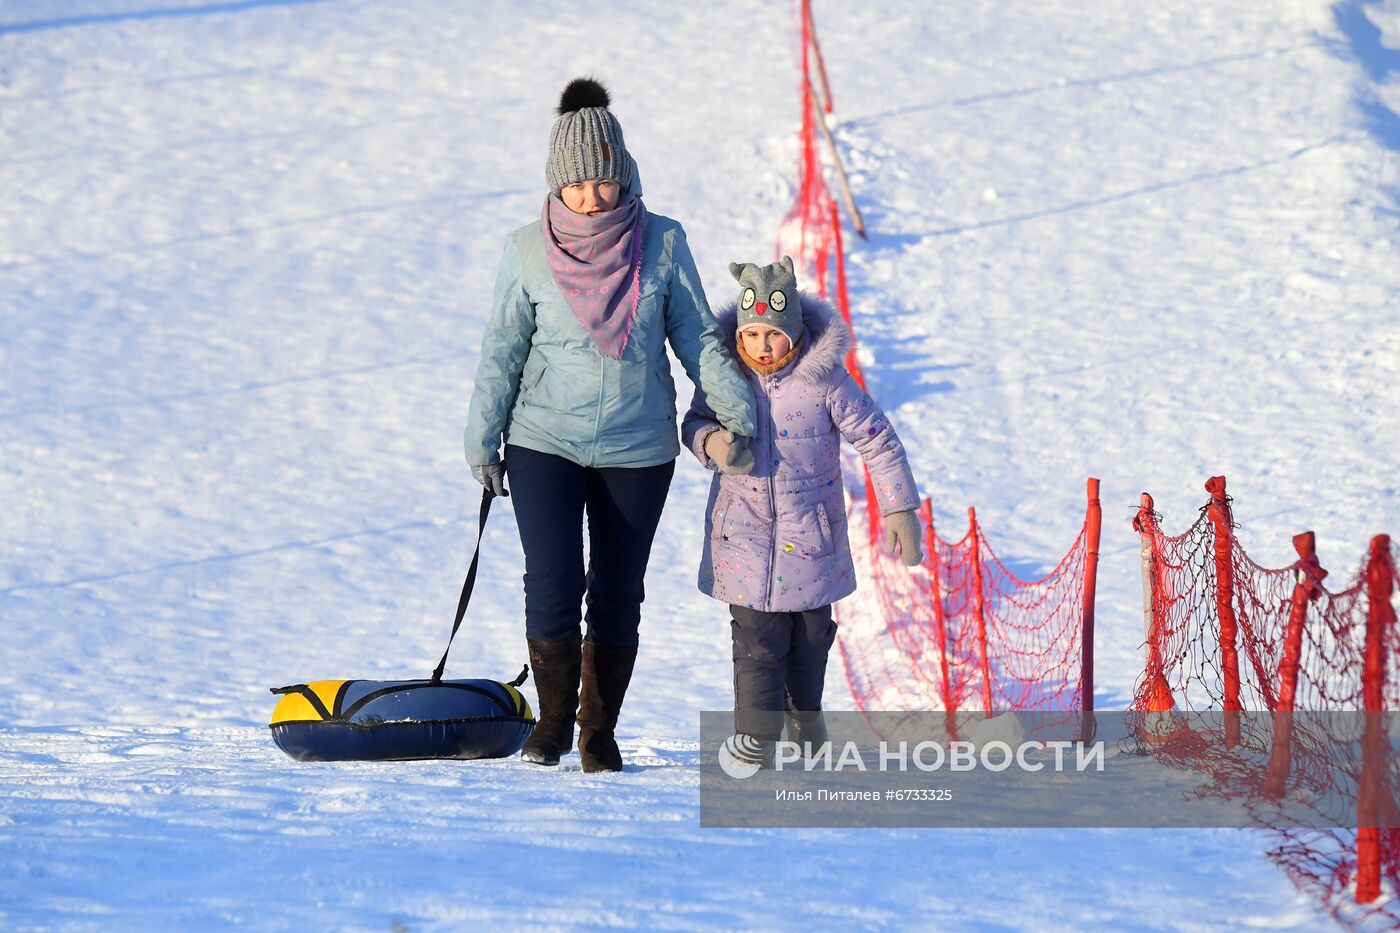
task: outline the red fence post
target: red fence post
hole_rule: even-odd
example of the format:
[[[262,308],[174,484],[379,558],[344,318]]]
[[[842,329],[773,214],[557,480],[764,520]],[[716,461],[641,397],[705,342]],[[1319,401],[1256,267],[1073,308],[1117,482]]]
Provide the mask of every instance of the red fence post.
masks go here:
[[[867,506],[867,519],[869,527],[869,545],[871,550],[878,555],[882,552],[881,534],[882,526],[882,516],[872,476],[868,467],[863,465],[865,491]]]
[[[989,716],[993,711],[991,679],[990,675],[985,603],[979,529],[974,508],[970,506],[968,510],[970,528],[971,558],[974,592],[974,609],[977,626],[977,637],[980,656],[980,666],[983,682],[983,713]]]
[[[1271,752],[1264,789],[1265,796],[1276,799],[1283,795],[1291,764],[1291,740],[1292,722],[1300,664],[1302,635],[1306,617],[1308,602],[1318,597],[1320,581],[1327,575],[1318,562],[1315,550],[1315,534],[1310,531],[1293,537],[1293,544],[1299,556],[1295,586],[1292,594],[1279,673],[1279,689]]]
[[[827,296],[827,272],[829,237],[821,228],[826,222],[824,201],[829,197],[821,167],[816,136],[815,95],[811,80],[810,53],[812,46],[810,30],[811,21],[805,0],[801,9],[802,31],[801,54],[802,85],[801,90],[802,121],[799,139],[799,189],[796,203],[787,220],[798,227],[797,261],[804,264],[810,260],[813,269],[815,291]],[[781,233],[775,251],[777,259],[783,254],[785,246]]]
[[[1227,749],[1237,746],[1240,740],[1240,680],[1237,643],[1238,625],[1234,608],[1234,578],[1233,557],[1234,541],[1232,515],[1226,491],[1226,477],[1214,476],[1204,484],[1212,498],[1206,512],[1214,530],[1214,556],[1216,576],[1216,610],[1220,626],[1219,640],[1224,692],[1223,700],[1225,743]]]
[[[836,305],[849,332],[850,344],[845,363],[847,369],[862,389],[866,389],[865,379],[858,359],[856,337],[851,319],[845,272],[843,244],[836,200],[829,198],[829,215],[834,240],[833,245],[836,276]]]
[[[922,505],[922,510],[925,526],[925,550],[930,563],[930,596],[934,612],[935,636],[938,644],[941,668],[941,690],[945,713],[945,727],[951,739],[956,741],[958,737],[956,725],[957,698],[953,696],[951,686],[951,675],[947,650],[946,615],[943,600],[940,559],[938,553],[938,540],[935,530],[930,498],[924,498]]]
[[[1098,478],[1089,478],[1087,485],[1088,506],[1086,520],[1087,535],[1082,608],[1080,691],[1082,716],[1080,740],[1084,743],[1090,742],[1096,732],[1094,717],[1094,618],[1097,574],[1102,518]]]
[[[1356,898],[1359,903],[1369,903],[1379,897],[1381,866],[1378,789],[1385,776],[1388,741],[1383,698],[1387,663],[1386,639],[1396,624],[1396,614],[1390,602],[1396,574],[1391,558],[1389,536],[1379,535],[1372,539],[1365,580],[1368,600],[1363,675],[1363,703],[1366,714],[1363,744],[1363,762],[1358,791],[1357,875]]]

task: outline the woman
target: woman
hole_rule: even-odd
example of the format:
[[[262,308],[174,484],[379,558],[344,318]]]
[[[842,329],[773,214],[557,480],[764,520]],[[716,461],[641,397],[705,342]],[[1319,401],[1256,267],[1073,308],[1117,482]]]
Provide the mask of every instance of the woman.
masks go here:
[[[676,395],[664,343],[669,343],[727,432],[726,469],[752,466],[741,439],[755,434],[755,403],[749,387],[729,356],[704,294],[680,223],[645,210],[638,174],[604,89],[591,79],[576,79],[565,88],[551,133],[546,175],[550,189],[540,219],[508,236],[481,351],[465,434],[465,456],[479,482],[494,494],[505,495],[508,477],[525,557],[526,636],[539,700],[538,722],[521,755],[536,764],[555,765],[572,744],[575,716],[580,727],[578,745],[583,771],[623,770],[613,732],[635,662],[645,568],[678,453]],[[582,523],[588,514],[590,566],[584,569]],[[579,635],[582,615],[588,636]]]

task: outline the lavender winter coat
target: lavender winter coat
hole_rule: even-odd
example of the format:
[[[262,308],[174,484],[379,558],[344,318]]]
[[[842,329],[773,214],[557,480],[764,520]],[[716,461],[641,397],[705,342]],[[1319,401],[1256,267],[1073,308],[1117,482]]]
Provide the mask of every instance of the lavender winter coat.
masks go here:
[[[757,433],[749,442],[757,463],[751,475],[714,477],[707,506],[706,539],[699,575],[699,589],[718,600],[770,612],[801,611],[828,605],[857,589],[849,546],[840,459],[840,437],[844,435],[864,458],[874,480],[882,514],[919,507],[918,492],[902,445],[888,419],[843,367],[850,343],[849,331],[831,306],[815,296],[801,294],[805,333],[798,357],[777,373],[764,377],[741,362],[758,404]],[[682,440],[708,469],[716,468],[704,451],[704,440],[720,426],[698,389],[682,427]],[[716,319],[735,360],[737,308],[733,301],[716,312]]]

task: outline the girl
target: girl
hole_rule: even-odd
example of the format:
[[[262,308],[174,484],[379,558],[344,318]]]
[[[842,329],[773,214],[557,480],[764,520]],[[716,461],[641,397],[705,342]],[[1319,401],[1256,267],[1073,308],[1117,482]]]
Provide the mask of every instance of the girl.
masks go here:
[[[525,557],[525,622],[528,650],[538,695],[538,722],[521,755],[536,764],[556,765],[572,744],[575,716],[580,727],[578,745],[583,771],[623,770],[614,730],[636,659],[644,572],[677,457],[676,398],[666,342],[714,408],[714,417],[736,436],[752,435],[756,416],[752,392],[727,352],[708,306],[680,223],[645,209],[636,167],[604,89],[591,79],[577,79],[564,90],[551,134],[546,173],[549,188],[540,219],[509,234],[499,272],[490,319],[484,335],[465,434],[466,459],[487,491],[504,497],[508,478]],[[590,539],[589,567],[584,571],[582,525],[586,512]],[[580,635],[581,602],[587,601],[587,638]]]
[[[701,387],[683,423],[683,440],[704,465],[721,473],[713,480],[706,515],[706,539],[699,576],[699,589],[731,606],[737,739],[758,761],[780,735],[784,707],[793,709],[798,741],[824,741],[819,715],[828,652],[836,636],[831,604],[857,588],[848,542],[839,451],[841,435],[853,444],[871,471],[886,532],[886,548],[896,548],[905,565],[921,563],[919,495],[902,445],[888,419],[842,366],[850,344],[848,330],[829,304],[797,290],[791,258],[765,267],[733,263],[728,267],[741,286],[741,297],[716,315],[757,399],[757,431],[746,444],[727,429]],[[749,475],[735,475],[736,449],[745,447],[755,462]]]

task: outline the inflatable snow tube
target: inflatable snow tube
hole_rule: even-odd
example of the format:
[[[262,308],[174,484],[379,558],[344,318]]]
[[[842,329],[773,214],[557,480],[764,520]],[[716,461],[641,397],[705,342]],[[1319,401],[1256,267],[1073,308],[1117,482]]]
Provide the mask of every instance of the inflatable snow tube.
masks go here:
[[[467,759],[506,757],[517,753],[536,724],[526,699],[513,684],[484,680],[412,680],[400,681],[324,680],[272,689],[281,696],[269,724],[275,743],[290,756],[300,761],[405,760],[446,758]]]

